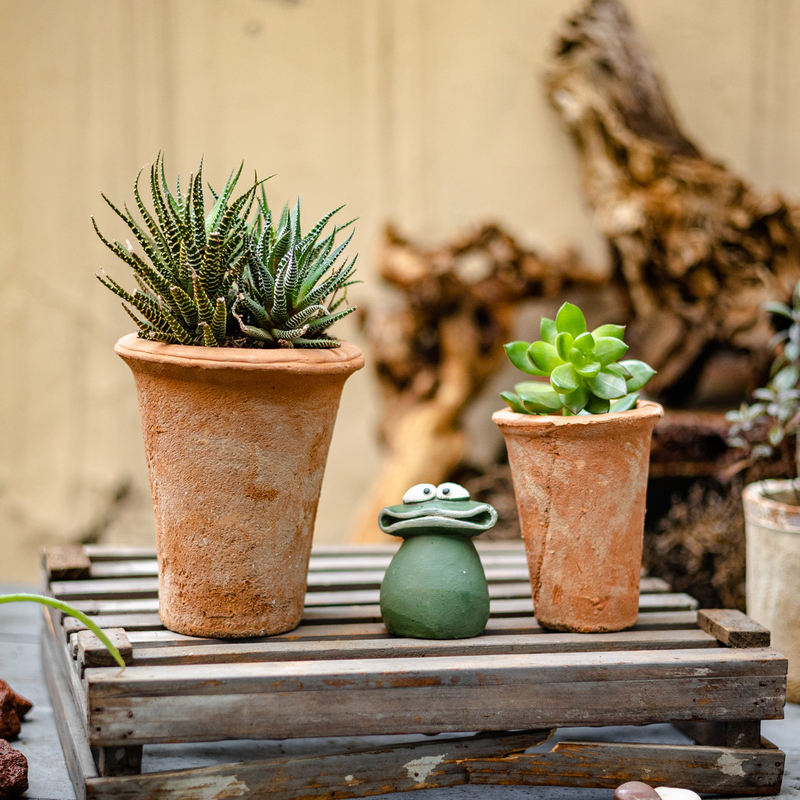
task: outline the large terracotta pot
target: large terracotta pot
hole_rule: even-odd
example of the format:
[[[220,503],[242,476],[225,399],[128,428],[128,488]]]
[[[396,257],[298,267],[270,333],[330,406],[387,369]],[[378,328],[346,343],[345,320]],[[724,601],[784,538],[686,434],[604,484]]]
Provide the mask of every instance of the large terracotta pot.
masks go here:
[[[786,700],[800,704],[800,481],[768,480],[748,485],[743,493],[746,533],[746,591],[748,615],[770,629],[772,645],[788,658],[788,668]]]
[[[630,411],[587,416],[524,415],[505,410],[494,413],[493,419],[503,433],[506,442],[532,586],[534,612],[541,625],[558,630],[585,632],[617,631],[632,626],[637,621],[647,477],[652,431],[663,410],[659,404],[642,400]]]
[[[238,637],[274,634],[295,628],[302,616],[312,535],[325,465],[340,396],[346,378],[365,363],[359,348],[347,343],[330,350],[212,348],[161,344],[143,340],[132,334],[121,338],[114,349],[134,371],[155,513],[159,577],[159,613],[164,625],[174,631],[195,636]]]

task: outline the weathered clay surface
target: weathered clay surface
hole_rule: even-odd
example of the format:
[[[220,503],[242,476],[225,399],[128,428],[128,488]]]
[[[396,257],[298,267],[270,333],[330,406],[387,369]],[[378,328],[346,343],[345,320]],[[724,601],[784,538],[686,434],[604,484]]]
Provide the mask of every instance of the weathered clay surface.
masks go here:
[[[800,576],[800,481],[769,481],[752,484],[745,489],[743,495],[746,526],[746,545],[747,569],[746,586],[748,615],[771,630],[771,645],[788,658],[787,692],[786,699],[800,704]]]
[[[28,765],[26,757],[20,752],[12,748],[8,741],[0,740],[0,800],[21,796],[28,788]]]
[[[620,413],[574,417],[522,415],[503,409],[492,416],[506,439],[520,521],[530,571],[535,614],[541,625],[554,629],[583,632],[617,631],[633,625],[637,619],[643,530],[651,432],[663,410],[657,403],[640,401],[636,409]]]
[[[196,636],[235,637],[276,634],[295,628],[302,615],[313,529],[326,459],[343,384],[365,362],[359,349],[348,342],[329,350],[268,350],[188,347],[143,341],[134,334],[123,337],[114,349],[134,371],[154,505],[159,569],[159,606],[163,625],[177,632]]]

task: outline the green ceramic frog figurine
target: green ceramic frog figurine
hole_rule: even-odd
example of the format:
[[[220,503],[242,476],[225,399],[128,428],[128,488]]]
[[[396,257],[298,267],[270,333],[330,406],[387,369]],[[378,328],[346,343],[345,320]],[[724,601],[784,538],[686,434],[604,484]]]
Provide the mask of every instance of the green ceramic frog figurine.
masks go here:
[[[383,620],[389,632],[403,637],[433,639],[452,639],[473,637],[483,632],[489,617],[489,592],[482,564],[471,537],[493,528],[498,514],[490,504],[470,501],[468,491],[455,483],[444,483],[437,487],[430,484],[419,484],[406,491],[402,505],[385,507],[380,513],[378,522],[382,531],[405,540],[391,562],[381,585],[380,606]]]

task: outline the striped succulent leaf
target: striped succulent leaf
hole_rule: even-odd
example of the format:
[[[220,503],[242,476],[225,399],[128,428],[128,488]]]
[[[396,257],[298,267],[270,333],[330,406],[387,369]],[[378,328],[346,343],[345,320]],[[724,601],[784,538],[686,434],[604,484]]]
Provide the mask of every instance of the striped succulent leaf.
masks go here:
[[[100,231],[92,217],[95,230],[105,245],[132,269],[139,289],[132,294],[103,272],[98,278],[105,286],[120,297],[127,312],[136,322],[143,338],[170,343],[212,346],[222,346],[228,337],[241,335],[233,312],[241,287],[242,276],[250,256],[251,233],[255,224],[247,221],[258,195],[259,180],[233,200],[233,193],[243,168],[233,171],[219,196],[211,190],[215,202],[206,216],[201,163],[196,175],[190,178],[186,192],[182,193],[179,178],[174,195],[166,183],[163,154],[150,167],[150,189],[151,209],[146,206],[139,189],[141,170],[134,184],[134,197],[140,221],[123,205],[123,211],[102,194],[104,200],[129,228],[143,256],[136,252],[134,245],[108,240]]]
[[[299,199],[292,210],[286,205],[276,224],[262,188],[258,203],[258,216],[250,234],[247,249],[249,255],[233,312],[243,332],[269,346],[312,348],[330,348],[338,346],[339,342],[328,334],[328,330],[335,322],[353,312],[355,307],[340,308],[346,301],[347,286],[359,282],[351,280],[357,256],[339,261],[340,257],[352,238],[352,234],[337,246],[334,241],[340,232],[351,225],[355,220],[336,226],[324,237],[320,238],[331,219],[343,206],[327,212],[304,237],[301,231],[301,203]]]

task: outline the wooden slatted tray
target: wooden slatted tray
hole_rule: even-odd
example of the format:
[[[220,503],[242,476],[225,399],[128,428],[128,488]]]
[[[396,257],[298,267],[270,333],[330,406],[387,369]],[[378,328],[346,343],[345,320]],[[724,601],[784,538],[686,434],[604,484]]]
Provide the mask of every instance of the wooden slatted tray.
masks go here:
[[[787,661],[769,646],[769,632],[738,612],[697,611],[695,601],[655,579],[643,578],[639,622],[632,630],[607,634],[548,633],[535,623],[523,550],[515,544],[486,544],[479,547],[490,584],[491,617],[485,634],[474,639],[439,641],[390,637],[379,618],[378,589],[394,548],[318,548],[312,554],[305,614],[297,630],[278,636],[233,641],[188,637],[163,629],[157,616],[156,560],[150,550],[91,547],[49,550],[45,559],[47,592],[77,606],[112,631],[129,665],[121,675],[96,638],[80,623],[49,610],[43,641],[47,678],[70,771],[79,797],[173,798],[238,797],[354,797],[408,789],[476,783],[612,787],[626,780],[639,779],[727,794],[776,794],[780,790],[784,754],[760,737],[760,720],[783,717]],[[255,740],[417,735],[441,735],[421,742],[338,740],[334,751],[266,758],[187,769],[140,773],[143,748],[242,739],[242,751],[259,753]],[[573,726],[641,725],[660,722],[678,724],[701,744],[669,746],[638,743],[561,742],[546,752],[521,752],[546,741],[557,728]]]

